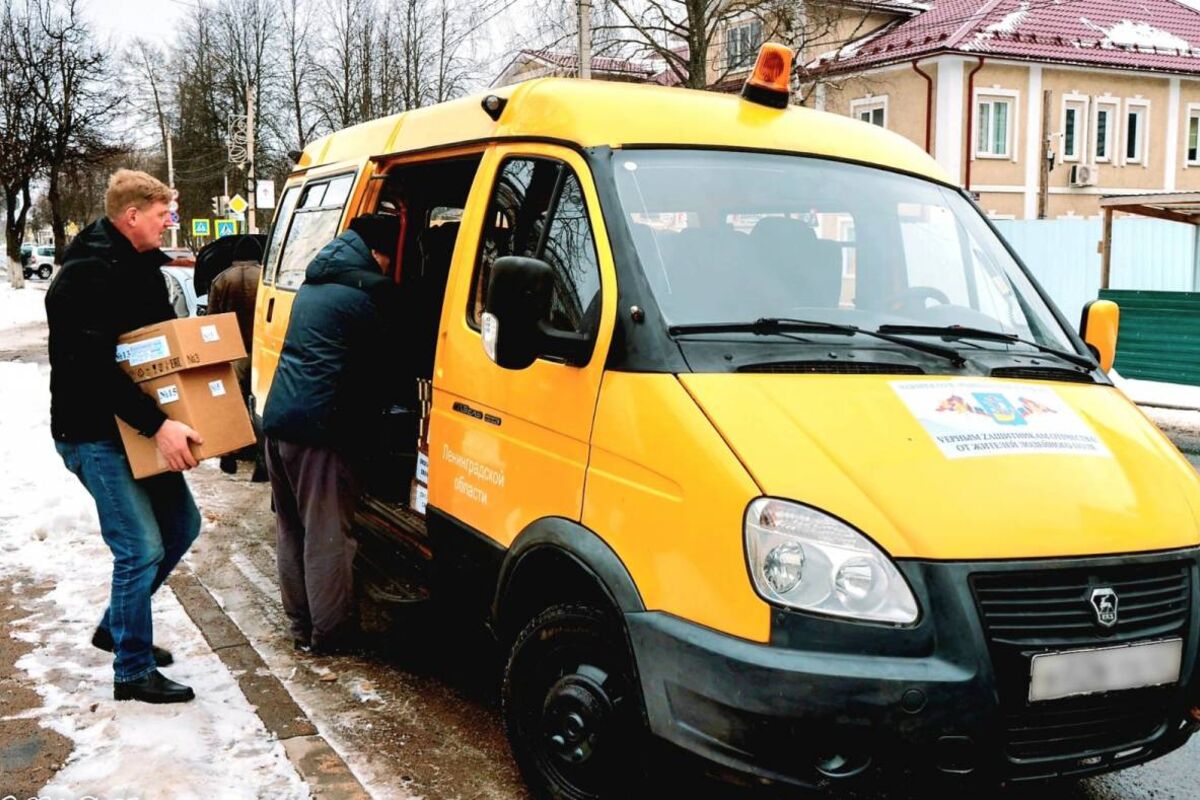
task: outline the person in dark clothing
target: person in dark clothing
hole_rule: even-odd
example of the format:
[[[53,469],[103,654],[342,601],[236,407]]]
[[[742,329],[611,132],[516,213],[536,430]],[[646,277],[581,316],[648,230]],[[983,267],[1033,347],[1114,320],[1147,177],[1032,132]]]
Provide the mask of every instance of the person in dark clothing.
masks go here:
[[[208,314],[235,313],[247,356],[234,362],[234,366],[242,396],[247,402],[250,394],[250,354],[252,350],[254,315],[257,291],[261,273],[261,265],[257,260],[241,259],[235,261],[213,279],[208,294]],[[257,482],[268,480],[260,431],[255,430],[257,443],[247,449],[253,456],[255,465],[251,480]],[[237,470],[238,453],[220,457],[220,469],[227,474],[235,474]],[[253,247],[258,244],[246,237]]]
[[[282,598],[297,648],[329,653],[348,647],[355,637],[352,564],[356,546],[349,532],[359,487],[359,467],[376,423],[394,391],[387,381],[389,357],[396,340],[389,332],[399,313],[399,289],[386,274],[396,251],[400,222],[392,215],[364,215],[352,221],[349,229],[325,246],[307,267],[305,281],[295,297],[278,365],[262,416],[267,440],[267,463],[276,513],[277,553]]]
[[[114,654],[114,697],[156,703],[184,702],[194,697],[192,689],[164,678],[157,668],[172,663],[171,653],[153,645],[151,594],[162,584],[199,533],[201,517],[181,472],[196,466],[188,441],[202,442],[195,430],[171,419],[118,367],[115,356],[118,335],[148,324],[176,318],[159,267],[170,259],[158,247],[169,220],[170,189],[146,173],[120,169],[112,176],[106,194],[106,216],[86,227],[65,251],[63,267],[48,289],[45,301],[49,328],[51,428],[58,453],[95,500],[103,539],[115,558],[110,601],[91,643]],[[118,435],[116,416],[156,443],[171,472],[135,481]]]

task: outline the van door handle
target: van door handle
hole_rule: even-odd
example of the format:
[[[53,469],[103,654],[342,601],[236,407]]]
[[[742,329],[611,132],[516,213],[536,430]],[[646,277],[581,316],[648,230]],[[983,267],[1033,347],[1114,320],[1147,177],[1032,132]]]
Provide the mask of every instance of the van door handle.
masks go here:
[[[271,322],[272,318],[273,310],[275,299],[273,297],[269,299],[265,319],[267,323]]]

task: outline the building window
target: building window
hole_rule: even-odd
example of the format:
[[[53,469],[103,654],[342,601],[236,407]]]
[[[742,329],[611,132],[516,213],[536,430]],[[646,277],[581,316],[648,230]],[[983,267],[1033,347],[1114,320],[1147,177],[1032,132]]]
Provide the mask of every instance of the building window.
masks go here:
[[[860,121],[887,128],[887,97],[869,97],[851,102],[851,115]]]
[[[758,50],[762,42],[762,23],[759,19],[729,27],[727,46],[727,68],[731,70],[747,68],[753,65]]]
[[[1190,106],[1188,112],[1187,158],[1188,165],[1196,165],[1200,164],[1200,107]]]
[[[1007,98],[981,97],[976,102],[976,156],[981,157],[1008,158],[1011,152],[1012,100]]]
[[[1118,107],[1116,102],[1101,100],[1097,100],[1096,107],[1094,158],[1096,162],[1109,162],[1113,160],[1113,154],[1115,139],[1115,123]]]
[[[1073,100],[1067,99],[1064,106],[1062,130],[1063,136],[1063,142],[1062,161],[1080,161],[1084,147],[1085,137],[1087,100]]]
[[[1146,127],[1148,123],[1148,105],[1141,103],[1128,102],[1126,107],[1124,144],[1125,148],[1125,164],[1146,164],[1146,144],[1147,140]]]

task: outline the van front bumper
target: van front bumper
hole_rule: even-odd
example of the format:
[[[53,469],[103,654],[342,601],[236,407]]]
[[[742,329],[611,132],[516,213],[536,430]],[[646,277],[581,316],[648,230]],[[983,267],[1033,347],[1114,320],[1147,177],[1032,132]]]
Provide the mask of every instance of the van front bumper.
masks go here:
[[[901,628],[841,621],[773,608],[771,643],[763,644],[737,639],[658,611],[625,616],[652,734],[705,761],[720,775],[754,782],[814,786],[868,783],[897,773],[991,783],[1029,781],[1099,773],[1151,760],[1182,745],[1198,727],[1192,711],[1200,702],[1200,674],[1196,668],[1199,615],[1193,612],[1198,582],[1196,550],[1143,557],[981,563],[904,562],[900,564],[925,613],[916,626]],[[1150,581],[1163,569],[1186,578],[1186,596],[1174,630],[1164,627],[1062,634],[1035,644],[1005,642],[981,617],[976,576],[1000,575],[1013,586],[1052,584],[1060,575],[1115,584],[1132,569]],[[1177,637],[1185,640],[1180,684],[1042,703],[1028,703],[1028,662],[1033,654]]]

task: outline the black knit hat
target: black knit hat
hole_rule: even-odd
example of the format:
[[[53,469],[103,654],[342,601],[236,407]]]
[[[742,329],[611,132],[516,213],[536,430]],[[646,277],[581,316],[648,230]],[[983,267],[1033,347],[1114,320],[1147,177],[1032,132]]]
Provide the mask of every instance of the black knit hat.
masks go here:
[[[349,228],[360,236],[371,250],[385,254],[391,258],[395,257],[400,227],[399,218],[393,215],[375,214],[366,214],[355,218],[350,223]]]

